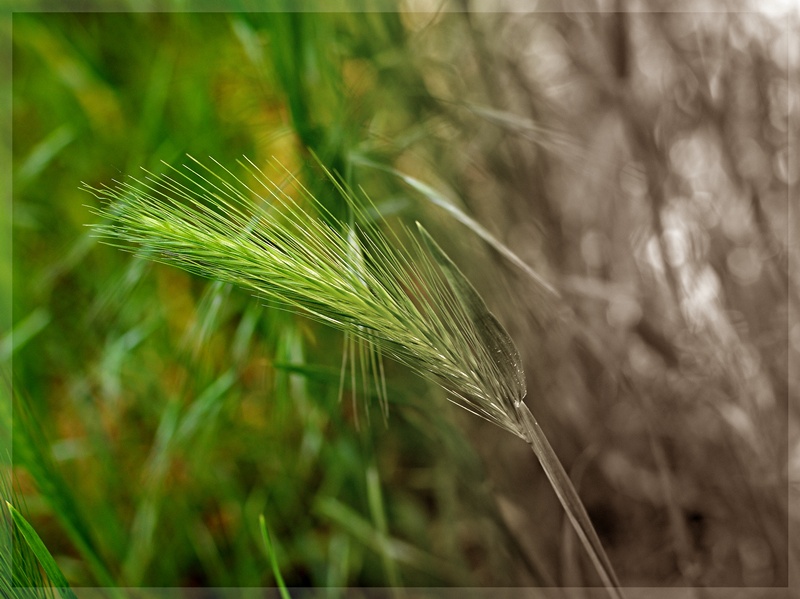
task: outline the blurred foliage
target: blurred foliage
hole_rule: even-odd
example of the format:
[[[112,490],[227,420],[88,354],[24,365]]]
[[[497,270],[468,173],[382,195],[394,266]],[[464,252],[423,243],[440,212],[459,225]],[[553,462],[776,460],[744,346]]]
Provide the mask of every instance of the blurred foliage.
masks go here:
[[[261,305],[240,292],[101,247],[86,233],[91,197],[77,190],[81,181],[98,186],[144,166],[156,173],[188,153],[232,166],[243,153],[259,163],[271,155],[301,172],[312,151],[353,185],[365,187],[384,216],[421,219],[482,291],[520,346],[528,375],[529,402],[573,475],[624,584],[643,586],[782,586],[800,557],[788,544],[787,470],[798,466],[797,375],[787,367],[800,350],[797,282],[788,276],[797,224],[797,139],[800,92],[787,74],[799,69],[796,21],[754,12],[680,13],[450,13],[133,13],[15,14],[13,21],[13,333],[0,343],[4,363],[13,356],[15,482],[29,508],[30,520],[72,585],[229,586],[274,585],[258,521],[263,512],[277,563],[288,586],[585,585],[596,583],[525,445],[451,409],[438,393],[400,367],[389,365],[389,425],[370,401],[365,414],[338,400],[341,336]],[[476,219],[561,290],[561,305],[547,305],[536,284],[488,250],[449,216],[368,162],[383,164],[423,180]],[[303,171],[316,196],[328,198],[321,179]]]
[[[787,494],[789,458],[797,453],[797,373],[789,370],[789,359],[798,353],[798,282],[789,277],[789,262],[796,262],[797,198],[798,81],[788,76],[800,67],[797,20],[709,3],[710,13],[626,12],[621,1],[609,13],[531,14],[473,13],[443,17],[416,45],[427,59],[446,66],[435,81],[439,99],[452,107],[452,117],[469,136],[456,134],[435,158],[438,170],[455,174],[450,183],[481,222],[526,260],[548,272],[564,296],[564,325],[543,327],[539,324],[542,309],[526,281],[511,281],[497,296],[505,299],[505,318],[515,339],[529,341],[526,362],[532,406],[575,476],[622,580],[643,586],[782,586],[788,579],[788,564],[800,563],[796,549],[790,549]],[[560,569],[565,584],[581,584],[585,575],[568,536],[539,546],[550,570]],[[535,490],[522,490],[513,471],[497,488],[521,504]],[[444,39],[465,39],[464,45],[446,45]],[[531,524],[529,536],[543,533]]]

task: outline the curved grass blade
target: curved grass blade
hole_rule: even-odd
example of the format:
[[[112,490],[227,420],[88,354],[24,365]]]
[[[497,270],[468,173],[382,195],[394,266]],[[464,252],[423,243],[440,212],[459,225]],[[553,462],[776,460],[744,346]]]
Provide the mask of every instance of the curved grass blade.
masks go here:
[[[19,527],[15,526],[11,512],[7,505],[12,502],[20,504],[18,494],[12,489],[11,474],[11,459],[10,452],[4,455],[0,451],[0,495],[7,503],[0,502],[0,597],[7,597],[11,599],[55,599],[57,594],[51,582],[47,580],[37,558],[23,538]],[[10,440],[10,431],[0,425],[0,441]],[[3,398],[0,392],[0,403]]]
[[[356,163],[389,173],[397,177],[432,203],[448,212],[453,217],[471,230],[509,261],[522,271],[553,299],[561,299],[560,293],[538,273],[484,227],[479,223],[461,210],[434,188],[407,174],[391,167],[373,161],[361,156],[356,155],[351,158]]]
[[[57,564],[37,533],[20,512],[15,509],[7,500],[6,504],[14,523],[29,547],[39,562],[52,585],[57,588],[64,599],[77,599],[69,584]]]
[[[4,420],[4,426],[10,426],[13,409],[13,438],[15,463],[25,468],[34,479],[41,494],[46,500],[72,542],[83,558],[100,584],[109,589],[109,593],[118,598],[122,595],[115,587],[116,582],[98,545],[95,531],[90,526],[90,521],[81,508],[81,504],[55,466],[49,453],[43,450],[48,446],[44,439],[44,434],[39,423],[29,407],[30,399],[17,390],[21,385],[12,388],[9,380],[5,380],[3,385],[11,396],[11,401],[0,401],[0,420]]]

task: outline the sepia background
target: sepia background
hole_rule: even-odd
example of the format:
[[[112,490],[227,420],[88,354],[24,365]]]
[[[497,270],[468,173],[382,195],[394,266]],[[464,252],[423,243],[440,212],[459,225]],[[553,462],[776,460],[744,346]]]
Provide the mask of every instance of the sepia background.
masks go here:
[[[13,493],[73,587],[257,587],[275,585],[258,523],[263,513],[288,587],[589,586],[600,584],[527,444],[447,402],[445,393],[388,362],[389,417],[385,421],[375,400],[348,386],[340,402],[341,334],[273,309],[235,288],[141,260],[98,243],[87,229],[96,200],[78,186],[110,184],[144,167],[157,173],[192,156],[211,156],[234,171],[242,155],[258,163],[273,156],[302,175],[312,152],[353,186],[362,186],[388,222],[422,222],[474,283],[521,350],[528,383],[527,401],[576,485],[623,585],[633,587],[786,587],[800,560],[789,540],[796,529],[800,441],[796,360],[800,346],[797,226],[800,43],[796,5],[699,3],[679,13],[671,3],[586,2],[577,10],[504,11],[505,5],[466,1],[385,3],[389,11],[362,12],[356,3],[337,13],[259,12],[245,2],[229,13],[195,13],[187,2],[163,5],[183,12],[130,12],[133,3],[85,3],[84,12],[49,13],[45,2],[13,16],[13,335],[3,334],[0,355],[13,395]],[[444,204],[468,214],[542,278],[518,268]],[[308,178],[307,185],[329,203],[324,183]],[[399,173],[427,185],[412,189]]]

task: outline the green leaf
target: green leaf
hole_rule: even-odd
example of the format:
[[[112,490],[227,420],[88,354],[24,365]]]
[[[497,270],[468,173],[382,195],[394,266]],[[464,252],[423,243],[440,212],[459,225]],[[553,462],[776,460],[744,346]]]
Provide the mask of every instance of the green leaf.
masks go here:
[[[39,562],[53,586],[59,589],[61,594],[64,599],[77,599],[69,584],[57,564],[37,533],[22,515],[8,501],[6,503],[13,520],[29,547],[37,558]]]

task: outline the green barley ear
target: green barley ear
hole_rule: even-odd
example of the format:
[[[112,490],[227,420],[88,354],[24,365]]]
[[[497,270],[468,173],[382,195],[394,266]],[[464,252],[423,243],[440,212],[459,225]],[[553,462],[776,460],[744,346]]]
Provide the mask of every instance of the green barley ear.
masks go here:
[[[211,279],[233,283],[277,306],[297,312],[342,330],[348,338],[363,341],[379,354],[400,362],[445,388],[455,403],[522,437],[523,431],[512,405],[524,396],[524,378],[514,344],[463,276],[425,232],[422,237],[429,250],[409,231],[389,238],[368,215],[366,205],[319,164],[353,215],[353,224],[338,222],[295,176],[274,160],[268,167],[283,174],[281,182],[273,181],[251,161],[243,161],[246,182],[215,162],[213,169],[191,158],[193,163],[158,177],[146,171],[144,179],[129,178],[112,188],[83,186],[103,202],[97,212],[104,220],[92,228],[108,243]],[[375,354],[355,356],[350,343],[352,368],[359,362],[364,370],[379,376],[383,369]]]
[[[337,221],[294,175],[273,160],[269,168],[283,173],[280,183],[269,178],[251,161],[242,162],[248,181],[241,180],[217,162],[212,169],[193,159],[194,164],[158,177],[146,172],[144,179],[131,178],[112,188],[83,187],[103,202],[96,212],[104,221],[94,226],[95,233],[109,243],[211,279],[233,283],[254,293],[267,302],[304,315],[344,331],[346,340],[358,340],[375,351],[369,357],[349,343],[352,367],[358,361],[364,372],[382,376],[381,356],[388,356],[444,387],[453,402],[526,440],[532,447],[588,554],[612,596],[622,596],[615,575],[576,491],[523,399],[526,392],[525,378],[515,344],[470,283],[423,227],[418,226],[420,239],[405,229],[405,236],[385,234],[368,215],[369,200],[366,205],[324,167],[320,166],[353,215],[352,224]]]

